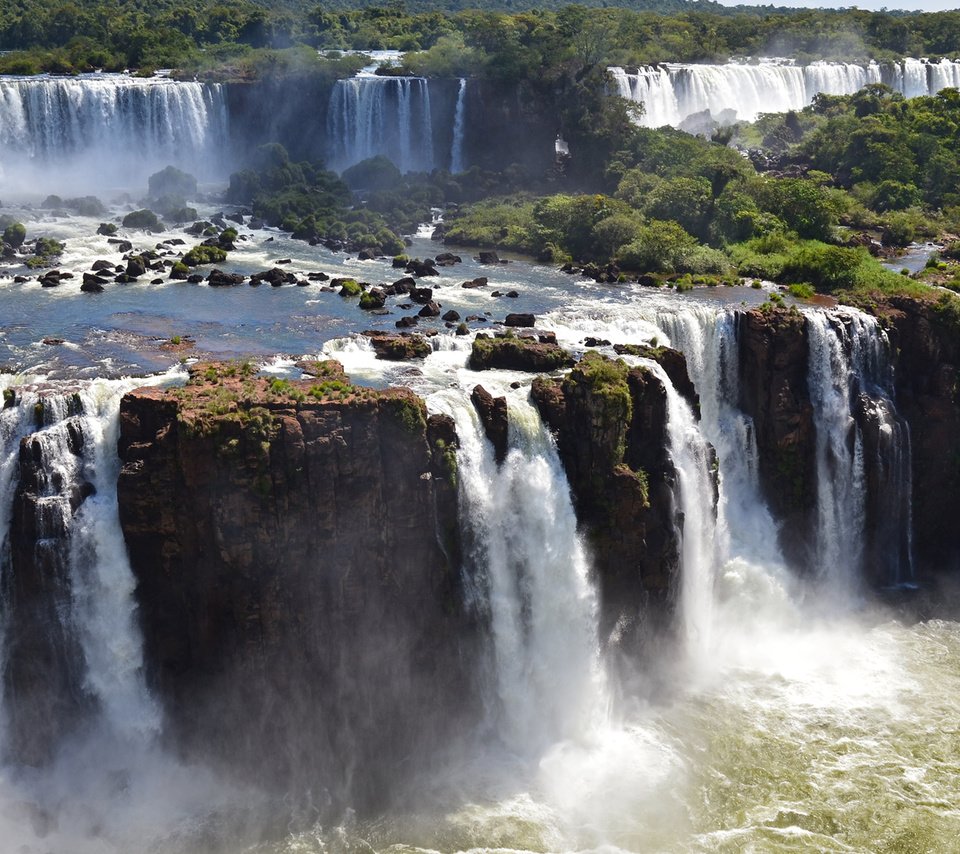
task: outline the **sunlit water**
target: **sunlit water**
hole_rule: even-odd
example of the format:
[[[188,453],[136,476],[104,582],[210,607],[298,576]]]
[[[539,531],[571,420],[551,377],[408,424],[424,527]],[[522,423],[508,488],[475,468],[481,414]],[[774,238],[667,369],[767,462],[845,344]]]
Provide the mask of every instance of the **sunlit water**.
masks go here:
[[[770,520],[750,485],[749,460],[725,466],[734,495],[723,497],[710,604],[696,611],[710,643],[680,647],[639,681],[639,696],[616,696],[593,658],[581,619],[590,612],[589,553],[572,534],[559,557],[581,605],[567,612],[569,634],[544,625],[529,671],[540,681],[525,688],[521,671],[500,685],[515,710],[509,737],[480,736],[443,772],[421,783],[417,808],[367,821],[345,812],[340,821],[315,826],[307,813],[173,760],[151,737],[104,722],[105,731],[64,752],[52,770],[0,769],[0,850],[15,852],[288,853],[358,851],[594,851],[679,852],[806,851],[907,852],[960,850],[960,628],[952,620],[910,624],[845,597],[817,599],[783,568],[769,540]],[[540,502],[528,514],[545,532],[568,512],[551,454],[524,404],[531,376],[498,371],[477,375],[466,368],[470,337],[456,337],[438,320],[420,326],[439,330],[433,354],[420,365],[377,362],[368,343],[349,334],[367,328],[391,329],[402,311],[391,297],[388,315],[370,316],[318,285],[219,289],[182,283],[110,285],[102,295],[79,293],[79,277],[52,289],[0,279],[4,297],[0,361],[20,372],[75,378],[158,372],[181,357],[159,348],[171,335],[194,336],[197,347],[183,355],[251,355],[271,360],[271,371],[288,372],[294,355],[324,353],[342,360],[353,378],[377,384],[405,383],[426,397],[431,410],[454,412],[476,382],[510,397],[515,416],[511,470],[495,475],[476,457],[478,483],[486,476],[494,489]],[[509,311],[535,311],[565,345],[581,351],[588,335],[615,342],[668,341],[692,349],[697,336],[664,317],[687,307],[702,313],[763,301],[765,293],[748,288],[717,288],[681,295],[630,286],[601,285],[522,263],[483,268],[464,253],[464,262],[431,281],[444,308],[500,320]],[[240,230],[246,236],[223,269],[254,272],[289,257],[292,271],[350,275],[376,284],[400,278],[386,261],[361,262],[284,238],[276,232]],[[100,256],[119,261],[90,219],[58,219],[36,212],[26,216],[28,231],[68,240],[61,269],[81,272]],[[552,651],[575,657],[553,686],[535,669]],[[701,391],[706,419],[731,416]],[[486,290],[461,289],[458,283],[483,274],[492,281]],[[709,375],[709,348],[703,343],[694,378]],[[410,255],[435,255],[437,245],[416,239]],[[177,234],[130,237],[144,249]],[[750,453],[748,445],[730,440],[727,453]],[[492,297],[493,290],[520,292],[516,299]],[[64,337],[65,345],[43,345],[46,336]],[[558,598],[544,585],[544,602]],[[536,702],[546,715],[538,727]],[[6,376],[3,385],[28,380]]]

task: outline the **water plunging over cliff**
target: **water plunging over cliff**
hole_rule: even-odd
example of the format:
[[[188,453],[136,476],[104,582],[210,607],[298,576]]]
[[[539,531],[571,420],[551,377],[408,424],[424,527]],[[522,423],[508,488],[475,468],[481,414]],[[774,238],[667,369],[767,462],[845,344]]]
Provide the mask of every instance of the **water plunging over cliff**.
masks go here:
[[[862,582],[869,538],[881,541],[870,555],[872,578],[891,585],[912,580],[910,503],[912,491],[909,430],[893,404],[887,337],[875,319],[854,310],[830,313],[812,312],[807,315],[809,342],[809,384],[817,428],[817,571],[837,588],[852,591]],[[875,506],[867,507],[872,497]]]
[[[459,473],[462,523],[467,545],[467,569],[476,608],[490,623],[496,702],[489,711],[498,734],[511,749],[534,754],[558,740],[578,737],[598,724],[605,709],[605,685],[600,663],[597,630],[597,603],[586,550],[579,535],[566,477],[550,435],[526,396],[494,385],[497,394],[508,393],[510,451],[499,466],[469,397],[461,391],[441,392],[431,399],[454,417],[461,443]]]
[[[453,137],[449,172],[454,175],[464,171],[464,141],[467,80],[461,77],[459,84],[454,118]]]
[[[0,78],[0,178],[6,188],[64,192],[64,188],[112,188],[144,185],[148,174],[172,163],[204,179],[225,179],[224,149],[228,141],[227,111],[219,85],[172,81],[164,78],[134,78],[121,75],[90,74],[72,78]]]
[[[363,75],[340,81],[335,84],[328,108],[327,123],[330,168],[340,171],[362,160],[380,155],[390,158],[402,172],[429,171],[434,168],[433,131],[428,80],[424,78]]]
[[[756,64],[730,63],[719,65],[668,63],[631,70],[615,67],[610,69],[618,95],[645,105],[641,123],[646,127],[683,126],[685,121],[696,114],[708,111],[714,120],[727,124],[737,121],[754,121],[759,114],[797,110],[807,106],[818,93],[837,95],[851,94],[871,83],[884,83],[907,97],[934,94],[944,88],[960,86],[960,62],[944,59],[938,62],[905,59],[898,63],[861,65],[850,63],[817,62],[804,66],[775,61],[762,61]]]
[[[135,382],[97,382],[71,390],[44,392],[10,386],[7,393],[18,395],[15,404],[2,409],[4,529],[0,538],[5,596],[4,686],[19,698],[13,708],[4,708],[6,717],[13,713],[17,743],[3,745],[5,750],[28,754],[56,750],[56,734],[76,723],[83,707],[96,706],[112,733],[135,739],[157,732],[160,717],[143,683],[141,637],[134,619],[134,584],[119,523],[116,490],[119,461],[116,454],[119,399]],[[29,652],[60,660],[55,669],[63,683],[47,695],[47,685],[37,683]],[[73,708],[62,707],[64,696],[72,697]],[[7,525],[16,526],[19,533],[15,542]]]

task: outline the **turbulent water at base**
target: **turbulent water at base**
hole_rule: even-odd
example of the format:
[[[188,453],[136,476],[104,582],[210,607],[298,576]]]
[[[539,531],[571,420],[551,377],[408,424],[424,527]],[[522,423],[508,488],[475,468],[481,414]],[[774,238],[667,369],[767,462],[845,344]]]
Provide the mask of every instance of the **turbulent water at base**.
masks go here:
[[[780,61],[762,61],[753,64],[731,63],[720,65],[667,63],[632,70],[616,67],[610,69],[618,94],[645,107],[640,122],[647,127],[679,126],[696,114],[709,111],[713,119],[728,124],[738,121],[754,121],[760,113],[774,113],[800,109],[810,104],[816,94],[850,95],[871,83],[884,83],[907,97],[935,94],[944,88],[960,86],[960,61],[944,59],[937,62],[905,58],[901,62],[863,65],[848,63],[820,62],[799,66]]]
[[[69,78],[23,78],[0,77],[0,184],[6,193],[20,189],[35,189],[39,178],[52,191],[63,193],[82,190],[139,186],[144,176],[172,163],[204,180],[225,179],[223,154],[227,141],[227,111],[219,85],[175,81],[163,78],[135,78],[122,75],[92,74]]]
[[[354,78],[336,81],[327,111],[327,131],[330,149],[328,160],[330,168],[340,171],[363,160],[380,155],[392,160],[402,172],[430,171],[434,168],[433,133],[429,86],[426,78],[361,75]]]

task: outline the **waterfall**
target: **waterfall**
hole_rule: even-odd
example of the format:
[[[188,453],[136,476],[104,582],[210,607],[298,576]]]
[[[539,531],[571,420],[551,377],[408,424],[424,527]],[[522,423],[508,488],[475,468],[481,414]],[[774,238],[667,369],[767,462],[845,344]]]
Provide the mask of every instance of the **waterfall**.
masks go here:
[[[435,167],[432,137],[433,129],[428,81],[424,78],[362,75],[336,82],[328,105],[327,124],[330,168],[341,171],[363,160],[380,155],[390,158],[402,172],[430,171]]]
[[[577,522],[563,468],[551,438],[533,405],[522,394],[508,392],[510,453],[499,467],[467,394],[457,390],[439,393],[431,401],[454,417],[461,443],[458,472],[469,576],[479,610],[490,622],[497,703],[492,712],[500,737],[513,750],[535,752],[560,739],[572,738],[590,730],[605,710],[604,679],[600,668],[597,629],[597,602],[585,548],[577,533]]]
[[[809,340],[809,387],[816,425],[817,477],[817,572],[836,588],[853,591],[867,568],[873,577],[893,585],[912,580],[911,510],[912,480],[909,428],[897,413],[892,398],[892,377],[889,365],[887,337],[875,319],[854,310],[816,311],[806,315]],[[869,557],[874,566],[865,567],[868,526],[876,542]],[[867,502],[872,496],[877,503],[873,508]]]
[[[721,472],[717,525],[718,546],[725,561],[736,556],[766,567],[783,567],[784,560],[777,544],[777,526],[761,495],[759,476],[759,456],[752,419],[739,408],[739,345],[737,337],[737,313],[730,310],[716,311],[712,306],[690,306],[682,310],[657,314],[656,323],[666,333],[669,343],[685,354],[688,372],[699,394],[701,409],[700,429],[717,454]]]
[[[703,654],[709,649],[711,637],[715,574],[718,556],[713,513],[713,487],[710,477],[712,455],[690,406],[675,389],[669,376],[657,362],[641,358],[641,364],[659,379],[666,391],[668,448],[678,479],[674,489],[681,517],[678,521],[678,535],[681,545],[681,612],[689,650]]]
[[[54,177],[58,193],[65,187],[126,187],[142,185],[149,174],[171,163],[207,179],[225,179],[223,150],[228,142],[227,110],[220,86],[158,78],[134,78],[122,75],[91,74],[72,78],[0,78],[0,175],[7,186],[34,189],[38,178],[45,185]]]
[[[454,118],[453,135],[451,149],[450,172],[455,175],[464,171],[463,153],[464,137],[467,82],[465,78],[460,78]]]
[[[124,392],[144,381],[97,381],[64,391],[10,384],[5,382],[5,407],[0,413],[0,485],[2,492],[0,539],[0,564],[3,574],[3,671],[24,666],[24,662],[11,661],[10,633],[37,629],[22,622],[44,612],[28,591],[11,600],[11,590],[40,585],[53,595],[56,624],[43,627],[68,689],[94,701],[110,733],[138,741],[159,731],[159,711],[146,689],[142,672],[142,641],[135,617],[134,583],[119,523],[116,489],[120,463],[116,453],[119,403]],[[21,522],[20,552],[30,556],[18,564],[10,559],[15,540],[10,527],[18,514],[11,510],[20,482],[19,514],[33,514]],[[15,578],[18,571],[36,575],[38,580]],[[31,530],[36,533],[29,544],[21,539]],[[4,720],[8,723],[11,710],[4,706]],[[25,452],[29,452],[29,468],[24,470]]]
[[[809,105],[817,94],[850,95],[869,84],[883,82],[907,97],[937,94],[943,88],[960,86],[960,61],[943,59],[937,62],[906,58],[899,62],[880,65],[872,61],[866,65],[820,61],[801,67],[784,61],[768,60],[753,64],[731,62],[721,65],[667,63],[630,70],[614,67],[609,70],[616,92],[624,98],[645,105],[641,124],[648,127],[681,126],[697,114],[708,112],[713,120],[728,124],[738,121],[754,121],[759,114],[798,110]]]

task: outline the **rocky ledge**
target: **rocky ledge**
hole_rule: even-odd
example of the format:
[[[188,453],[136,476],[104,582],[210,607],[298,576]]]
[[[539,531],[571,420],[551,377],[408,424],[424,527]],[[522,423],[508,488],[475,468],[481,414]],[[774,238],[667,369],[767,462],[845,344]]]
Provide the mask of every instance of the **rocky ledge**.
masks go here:
[[[218,760],[275,784],[345,781],[346,790],[328,793],[335,802],[378,807],[404,774],[421,772],[471,709],[465,650],[472,636],[460,593],[455,446],[457,442],[451,419],[427,415],[423,401],[407,389],[375,390],[352,385],[337,362],[303,364],[312,376],[296,382],[256,376],[250,366],[220,363],[195,366],[185,388],[136,390],[122,400],[119,450],[123,464],[118,487],[120,519],[137,583],[148,679],[165,706],[169,734],[184,752]],[[365,766],[364,774],[350,774],[347,763]]]
[[[580,523],[590,541],[601,594],[601,633],[606,642],[624,652],[627,658],[651,654],[658,641],[670,635],[663,630],[670,625],[679,577],[679,548],[682,522],[674,496],[676,473],[668,452],[666,390],[658,378],[645,367],[629,367],[621,360],[612,360],[590,350],[563,380],[537,377],[531,392],[544,420],[556,434],[558,450],[570,484]],[[677,364],[687,376],[682,354],[675,352]]]

